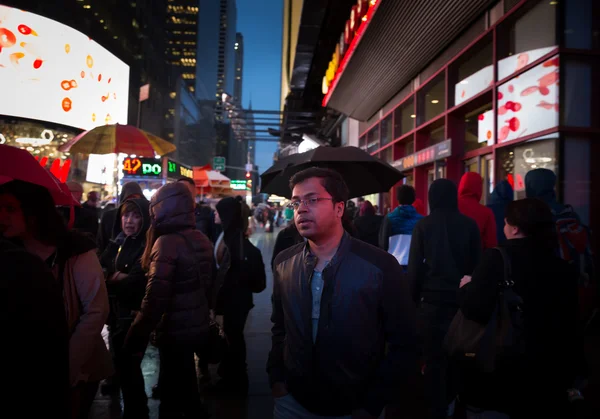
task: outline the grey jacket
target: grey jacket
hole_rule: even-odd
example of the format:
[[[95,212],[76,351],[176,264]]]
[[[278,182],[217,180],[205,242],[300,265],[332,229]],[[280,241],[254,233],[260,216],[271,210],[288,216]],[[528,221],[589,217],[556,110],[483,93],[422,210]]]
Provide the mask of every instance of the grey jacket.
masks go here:
[[[363,408],[377,417],[385,405],[398,395],[398,387],[405,385],[415,376],[417,368],[417,347],[414,304],[411,299],[407,279],[393,256],[379,249],[351,237],[345,233],[335,256],[323,272],[324,285],[318,331],[315,345],[312,339],[312,297],[310,283],[317,260],[310,252],[308,243],[301,243],[281,252],[274,261],[272,350],[269,355],[267,368],[272,386],[276,382],[285,382],[289,391],[305,408],[318,415],[339,416],[351,414],[353,410]]]

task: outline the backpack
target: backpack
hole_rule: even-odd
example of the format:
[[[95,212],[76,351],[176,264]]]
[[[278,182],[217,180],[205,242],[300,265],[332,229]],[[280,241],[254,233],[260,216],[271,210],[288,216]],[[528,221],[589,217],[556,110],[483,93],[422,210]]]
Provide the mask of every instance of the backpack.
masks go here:
[[[594,270],[593,253],[591,245],[591,229],[587,226],[582,224],[578,216],[571,206],[566,206],[561,212],[552,211],[556,225],[556,230],[558,238],[558,256],[569,263],[578,273],[578,285],[584,287],[588,287],[594,277]]]

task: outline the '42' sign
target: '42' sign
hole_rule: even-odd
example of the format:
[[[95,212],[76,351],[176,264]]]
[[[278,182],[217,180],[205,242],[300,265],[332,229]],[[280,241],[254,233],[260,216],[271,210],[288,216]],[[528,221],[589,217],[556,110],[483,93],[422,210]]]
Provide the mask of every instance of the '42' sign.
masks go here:
[[[123,174],[126,176],[160,176],[162,172],[162,168],[160,162],[153,158],[138,158],[126,157],[123,162]]]

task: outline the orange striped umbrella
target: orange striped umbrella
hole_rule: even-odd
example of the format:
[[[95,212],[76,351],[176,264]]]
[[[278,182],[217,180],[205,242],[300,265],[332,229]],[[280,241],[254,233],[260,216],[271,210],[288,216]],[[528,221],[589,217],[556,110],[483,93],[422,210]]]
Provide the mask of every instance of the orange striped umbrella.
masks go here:
[[[130,125],[124,125],[117,124],[100,126],[80,134],[59,147],[59,151],[86,154],[99,154],[122,153],[129,155],[133,155],[151,157],[157,154],[162,156],[176,150],[176,146],[171,143],[149,133]]]

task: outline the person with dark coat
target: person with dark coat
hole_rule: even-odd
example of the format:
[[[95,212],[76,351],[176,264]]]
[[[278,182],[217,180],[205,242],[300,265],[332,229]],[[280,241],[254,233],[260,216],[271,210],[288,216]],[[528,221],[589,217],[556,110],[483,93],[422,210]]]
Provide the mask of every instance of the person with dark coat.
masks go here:
[[[396,260],[389,254],[352,237],[345,231],[342,222],[349,191],[340,174],[330,169],[310,168],[296,174],[290,181],[295,222],[300,233],[307,240],[280,253],[275,260],[272,302],[272,345],[267,366],[273,396],[275,400],[274,419],[295,418],[313,419],[327,417],[373,418],[379,416],[386,405],[394,401],[408,402],[413,399],[412,384],[417,372],[417,347],[414,303],[410,299],[407,280]]]
[[[446,418],[448,405],[454,398],[455,394],[447,394],[447,380],[446,373],[448,362],[443,349],[443,341],[453,318],[458,309],[458,292],[461,279],[466,275],[470,275],[479,262],[482,250],[479,230],[474,220],[460,213],[458,209],[457,187],[451,180],[439,179],[432,183],[429,192],[430,215],[419,221],[413,231],[408,268],[408,276],[411,282],[414,300],[418,303],[417,320],[425,365],[424,373],[426,394],[430,411],[428,417],[437,419]]]
[[[493,211],[480,203],[483,191],[483,179],[478,173],[468,172],[463,175],[460,182],[458,190],[458,208],[461,213],[475,220],[479,229],[483,248],[484,249],[494,248],[497,244],[496,229],[496,222]]]
[[[0,356],[4,361],[2,371],[2,379],[7,385],[3,386],[2,397],[10,404],[18,407],[20,417],[29,418],[55,417],[62,418],[70,418],[69,395],[70,391],[69,378],[69,336],[60,286],[43,260],[1,237],[3,233],[3,214],[7,209],[0,198],[0,264],[2,271],[0,278],[0,329],[7,340],[0,347]],[[40,370],[39,358],[41,350],[45,359],[43,371],[51,381],[51,385],[46,386],[40,391],[29,391],[33,377],[39,376]]]
[[[110,356],[102,338],[101,333],[109,312],[109,303],[102,270],[95,251],[95,243],[84,234],[68,230],[55,206],[49,191],[43,187],[22,181],[16,180],[0,185],[0,208],[5,209],[1,211],[0,230],[5,238],[12,240],[21,244],[25,250],[45,261],[61,290],[64,311],[66,315],[69,340],[69,373],[71,412],[73,418],[87,418],[101,380],[113,374],[113,368]]]
[[[461,373],[466,380],[466,389],[461,394],[461,401],[480,409],[504,412],[512,418],[553,417],[571,417],[567,410],[567,391],[574,383],[576,354],[577,291],[573,274],[566,263],[554,255],[555,232],[552,215],[547,205],[536,199],[527,198],[509,203],[506,212],[504,229],[507,240],[502,246],[508,257],[511,271],[510,280],[514,282],[513,289],[522,299],[525,347],[524,352],[510,359],[501,359],[494,373],[486,374],[471,370],[465,370]],[[489,322],[496,304],[499,290],[498,285],[504,278],[504,259],[497,249],[489,249],[462,289],[464,293],[461,304],[461,310],[465,317],[484,326]]]
[[[213,245],[204,234],[195,229],[194,204],[190,191],[184,184],[177,182],[162,186],[152,198],[150,204],[150,227],[142,260],[142,267],[148,271],[148,281],[141,308],[129,330],[123,350],[141,360],[150,336],[154,332],[154,341],[160,350],[160,372],[161,400],[159,414],[160,418],[182,417],[207,418],[198,389],[194,358],[194,352],[207,343],[210,318],[209,311],[215,300],[212,277],[213,265]]]
[[[379,239],[380,247],[396,257],[400,265],[406,270],[408,265],[411,242],[414,228],[418,221],[424,218],[417,211],[413,205],[416,195],[414,188],[409,185],[402,185],[396,189],[399,206],[385,217],[381,227]]]
[[[96,242],[98,249],[98,254],[102,254],[113,235],[115,223],[118,217],[118,208],[117,208],[103,212],[98,231]],[[141,188],[137,182],[128,182],[123,185],[119,200],[119,205],[129,199],[134,199],[138,198],[145,199]]]
[[[90,206],[87,201],[80,206],[74,206],[74,220],[73,229],[90,236],[93,240],[95,238],[98,232],[98,211]],[[67,185],[75,201],[81,203],[83,192],[83,186],[77,182],[69,181]],[[64,218],[68,222],[70,215],[70,208],[63,208],[62,213]]]
[[[356,233],[355,238],[377,247],[379,246],[379,233],[384,217],[380,215],[376,215],[375,209],[370,201],[364,201],[361,205],[359,212],[359,216],[354,220],[354,225]]]
[[[504,180],[497,184],[491,195],[489,204],[487,205],[493,212],[496,224],[496,231],[497,241],[500,245],[506,241],[506,237],[504,233],[504,221],[506,208],[509,203],[513,201],[514,197],[514,192],[508,181]]]
[[[111,308],[111,313],[109,319],[109,334],[110,344],[117,373],[116,380],[112,380],[111,387],[120,384],[123,393],[124,417],[148,418],[147,398],[144,387],[144,380],[140,364],[137,359],[124,352],[123,347],[126,337],[137,311],[139,311],[146,286],[146,275],[141,265],[141,259],[145,248],[146,238],[146,233],[150,225],[148,200],[139,198],[127,200],[120,205],[118,213],[120,222],[115,222],[113,237],[99,259],[105,273]],[[103,388],[103,392],[109,392],[113,388]]]
[[[266,275],[261,252],[249,240],[246,235],[250,210],[239,198],[228,197],[220,200],[216,205],[217,215],[217,223],[221,224],[223,231],[218,238],[215,247],[215,258],[217,270],[217,283],[221,285],[215,310],[216,316],[222,316],[224,332],[228,339],[229,345],[219,366],[218,373],[221,379],[209,390],[219,392],[224,392],[242,396],[247,395],[249,385],[246,360],[246,345],[243,332],[249,312],[253,307],[252,287],[250,282],[266,284]]]
[[[292,219],[292,222],[288,226],[283,229],[279,231],[275,243],[272,256],[271,263],[272,268],[274,269],[274,261],[278,254],[284,250],[304,241],[301,235],[299,234],[295,224]]]
[[[195,205],[195,216],[196,228],[203,233],[214,243],[216,239],[215,228],[215,212],[210,206],[202,202]],[[193,179],[187,177],[183,177],[178,180],[178,182],[182,182],[189,188],[192,195],[195,199],[196,193],[196,187]]]

